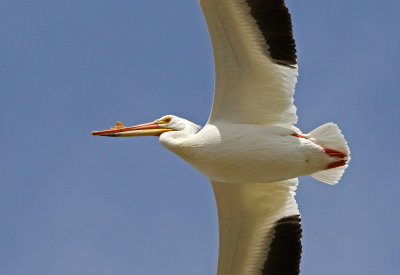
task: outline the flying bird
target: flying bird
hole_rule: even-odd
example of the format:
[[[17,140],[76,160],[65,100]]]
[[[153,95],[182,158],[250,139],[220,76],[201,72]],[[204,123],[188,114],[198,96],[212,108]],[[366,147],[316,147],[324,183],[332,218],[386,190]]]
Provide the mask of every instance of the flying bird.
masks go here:
[[[328,184],[336,184],[347,167],[350,159],[350,151],[340,130],[334,123],[327,123],[306,134],[293,125],[297,122],[296,108],[292,102],[298,71],[295,41],[293,37],[291,17],[283,0],[199,0],[208,27],[213,47],[215,67],[215,88],[212,109],[207,123],[203,128],[183,118],[172,115],[166,115],[152,122],[128,127],[119,122],[111,130],[95,131],[93,135],[116,137],[158,136],[161,144],[185,160],[209,179],[213,188],[218,209],[219,227],[219,251],[217,275],[299,274],[301,254],[301,217],[294,197],[298,182],[298,177],[308,175]]]

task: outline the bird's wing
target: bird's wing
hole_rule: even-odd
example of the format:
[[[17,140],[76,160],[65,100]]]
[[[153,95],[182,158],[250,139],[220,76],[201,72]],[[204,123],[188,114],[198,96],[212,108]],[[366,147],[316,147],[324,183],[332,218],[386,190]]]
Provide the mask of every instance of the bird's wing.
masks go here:
[[[296,108],[293,104],[293,96],[298,73],[295,41],[292,32],[291,17],[283,0],[199,0],[205,17],[213,45],[215,68],[215,91],[213,105],[209,120],[209,124],[215,121],[223,121],[237,123],[258,124],[293,123],[297,122]]]
[[[239,183],[227,183],[211,182],[217,203],[220,235],[218,267],[217,275],[224,274],[283,274],[290,275],[299,274],[299,268],[302,248],[301,243],[302,232],[300,214],[294,196],[298,182],[297,178],[280,182],[255,184]]]

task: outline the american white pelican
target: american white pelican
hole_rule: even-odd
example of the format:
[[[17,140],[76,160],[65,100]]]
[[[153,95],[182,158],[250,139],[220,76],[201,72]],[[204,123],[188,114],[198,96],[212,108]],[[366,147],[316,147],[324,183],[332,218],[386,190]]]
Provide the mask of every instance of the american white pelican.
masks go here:
[[[128,127],[119,122],[110,130],[92,132],[93,135],[120,137],[143,136],[159,136],[161,144],[191,164],[210,180],[214,191],[218,209],[220,238],[217,275],[270,274],[298,274],[301,255],[301,220],[297,204],[294,198],[299,176],[310,175],[323,182],[330,184],[337,183],[344,171],[350,158],[347,144],[338,127],[332,123],[323,125],[308,134],[304,134],[293,125],[297,122],[296,108],[293,104],[294,89],[298,73],[295,42],[293,38],[291,18],[283,0],[199,0],[206,20],[213,45],[216,77],[213,106],[208,122],[203,128],[185,119],[172,115],[167,115],[149,123]]]

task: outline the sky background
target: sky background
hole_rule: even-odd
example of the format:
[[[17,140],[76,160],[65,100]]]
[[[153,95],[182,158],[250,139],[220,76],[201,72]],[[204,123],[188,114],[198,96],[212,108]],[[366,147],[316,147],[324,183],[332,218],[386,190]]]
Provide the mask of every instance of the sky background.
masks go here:
[[[115,139],[90,136],[90,131],[110,128],[118,119],[129,125],[152,121],[165,114],[177,114],[202,125],[207,121],[213,94],[213,61],[210,41],[200,8],[195,0],[152,1],[106,0],[1,0],[0,9],[0,275],[86,275],[131,274],[202,275],[215,274],[218,249],[217,213],[211,187],[208,180],[179,158],[163,148],[156,138]],[[339,125],[348,140],[352,153],[350,165],[338,186],[328,186],[309,177],[301,178],[297,198],[302,215],[303,237],[302,274],[313,275],[398,274],[400,221],[399,214],[399,120],[400,34],[400,1],[296,0],[286,0],[293,19],[300,71],[295,97],[299,118],[298,126],[306,133],[326,122],[333,121]]]

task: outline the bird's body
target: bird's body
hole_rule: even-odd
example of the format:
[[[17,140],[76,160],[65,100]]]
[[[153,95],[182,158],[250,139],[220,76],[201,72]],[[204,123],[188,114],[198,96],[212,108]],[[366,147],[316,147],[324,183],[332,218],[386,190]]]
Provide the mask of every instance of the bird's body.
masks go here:
[[[298,72],[295,42],[293,38],[291,18],[283,0],[200,0],[213,45],[216,79],[213,105],[208,122],[203,128],[185,119],[170,114],[152,122],[126,128],[120,121],[112,130],[93,132],[94,135],[121,137],[159,135],[161,144],[188,162],[210,180],[215,194],[218,210],[220,237],[218,268],[217,275],[286,275],[299,274],[301,251],[301,223],[300,214],[294,197],[298,182],[297,177],[308,175],[329,184],[336,184],[341,177],[350,158],[347,143],[338,127],[332,123],[327,123],[305,135],[293,125],[297,122],[296,108],[292,102]]]
[[[254,125],[243,125],[224,123],[217,123],[214,125],[208,124],[196,134],[183,135],[173,131],[165,133],[160,136],[160,143],[185,160],[211,180],[222,182],[255,183],[265,183],[285,180],[315,173],[324,169],[332,160],[318,144],[307,139],[294,136],[298,131],[280,126],[266,125],[262,126]]]

